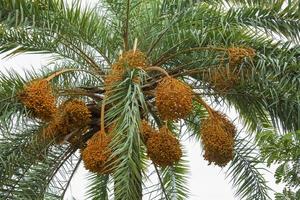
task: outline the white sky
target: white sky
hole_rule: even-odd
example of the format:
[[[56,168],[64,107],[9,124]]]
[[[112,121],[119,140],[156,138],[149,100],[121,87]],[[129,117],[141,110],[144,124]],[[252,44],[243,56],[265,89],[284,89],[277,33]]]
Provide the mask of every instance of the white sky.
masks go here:
[[[225,179],[223,171],[218,167],[212,165],[208,166],[206,161],[204,161],[199,144],[189,141],[185,143],[188,153],[188,158],[191,171],[190,176],[189,182],[189,186],[192,196],[191,194],[190,200],[235,200],[233,191],[229,182],[229,179]],[[48,56],[42,55],[20,55],[12,58],[8,58],[4,59],[0,54],[0,69],[2,72],[5,68],[10,69],[14,69],[20,72],[24,69],[35,68],[39,67],[43,64],[45,64],[49,61]],[[84,188],[87,183],[85,175],[87,171],[81,166],[78,170],[72,182],[66,195],[65,200],[70,200],[74,198],[78,200],[84,200]],[[270,183],[270,186],[280,192],[281,187],[275,186],[274,179],[272,174],[267,174],[267,179]],[[233,119],[236,115],[234,111],[226,113]],[[93,3],[98,0],[90,0],[89,3]]]

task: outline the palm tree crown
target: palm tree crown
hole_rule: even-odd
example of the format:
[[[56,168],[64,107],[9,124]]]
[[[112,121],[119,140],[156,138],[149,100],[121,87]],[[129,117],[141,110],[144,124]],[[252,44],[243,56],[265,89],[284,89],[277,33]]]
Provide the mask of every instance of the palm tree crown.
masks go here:
[[[300,53],[300,2],[296,0],[287,1],[277,0],[226,0],[222,1],[158,0],[145,1],[139,0],[102,0],[94,7],[84,7],[79,0],[68,5],[62,0],[1,0],[0,5],[0,53],[11,55],[29,53],[52,54],[53,62],[38,71],[27,71],[23,77],[14,71],[0,74],[0,199],[62,199],[81,161],[90,172],[87,199],[189,199],[186,152],[182,145],[182,137],[192,138],[203,146],[204,162],[226,168],[226,173],[235,188],[236,194],[241,199],[270,200],[269,188],[262,174],[261,159],[252,136],[260,136],[272,127],[273,134],[292,132],[300,129],[300,79],[299,75]],[[249,136],[243,136],[228,117],[211,105],[232,107],[237,110]],[[156,175],[156,182],[149,182],[149,176]],[[266,145],[257,137],[257,143]]]

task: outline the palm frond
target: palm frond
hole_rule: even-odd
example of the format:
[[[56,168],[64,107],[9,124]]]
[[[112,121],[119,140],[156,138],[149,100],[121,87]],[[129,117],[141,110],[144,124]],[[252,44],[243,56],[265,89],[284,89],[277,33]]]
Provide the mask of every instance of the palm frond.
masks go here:
[[[137,38],[137,48],[146,54],[150,65],[159,66],[167,71],[172,77],[185,80],[193,89],[196,94],[209,98],[218,105],[233,106],[247,125],[255,132],[260,127],[271,122],[276,128],[285,131],[294,131],[300,127],[299,66],[300,47],[296,44],[300,41],[299,0],[259,0],[255,1],[245,0],[200,1],[192,0],[154,0],[150,1],[128,0],[105,0],[98,2],[95,8],[84,7],[79,0],[68,3],[62,0],[33,1],[29,0],[1,0],[0,5],[0,53],[5,52],[10,56],[25,53],[44,53],[51,54],[54,61],[40,71],[26,72],[23,77],[12,71],[0,75],[0,199],[62,199],[81,161],[75,148],[67,144],[55,145],[50,141],[44,143],[38,140],[44,123],[33,118],[30,112],[18,101],[17,94],[28,81],[47,76],[56,70],[70,68],[77,69],[71,72],[59,75],[51,81],[58,105],[64,100],[75,97],[83,100],[97,111],[99,103],[106,101],[106,128],[113,124],[111,148],[113,152],[111,167],[115,168],[111,175],[91,175],[87,197],[93,199],[141,199],[143,195],[153,199],[188,199],[187,176],[187,165],[184,159],[174,165],[160,169],[148,167],[144,144],[140,134],[140,119],[147,115],[159,126],[163,123],[155,107],[154,89],[162,76],[155,73],[132,68],[123,74],[122,80],[115,84],[112,91],[106,91],[104,84],[105,74],[109,73],[110,66],[117,61],[121,51],[132,49]],[[236,190],[236,195],[243,199],[269,200],[269,190],[261,170],[263,168],[257,150],[248,137],[242,139],[239,134],[236,138],[234,158],[227,170],[227,174]],[[242,72],[238,83],[226,92],[219,92],[209,81],[212,70],[222,67],[230,67],[229,47],[252,47],[257,55],[251,59],[245,59],[235,67]],[[200,119],[207,114],[202,107],[195,102],[193,113],[178,124],[167,121],[173,130],[187,126],[191,136],[199,140]],[[291,181],[296,177],[291,165],[283,163],[276,172],[277,180]],[[93,116],[93,122],[83,139],[85,143],[98,129],[99,118],[98,113]],[[148,186],[147,169],[151,169],[150,176],[157,175],[155,183]],[[292,197],[298,194],[288,190],[280,194],[276,198]],[[180,133],[177,137],[182,138],[186,133]]]
[[[196,141],[200,141],[200,135],[199,133],[201,122],[202,119],[207,117],[207,112],[203,107],[203,106],[196,102],[194,102],[194,106],[193,113],[190,114],[187,119],[184,120],[184,124],[186,127],[188,132],[190,133],[189,138],[191,137],[196,139]]]
[[[1,81],[0,92],[1,99],[0,102],[0,112],[1,120],[3,125],[6,124],[7,120],[11,120],[13,117],[16,121],[20,121],[19,120],[24,113],[26,113],[26,110],[17,99],[16,96],[18,92],[22,89],[25,82],[24,78],[19,75],[15,72],[11,71],[12,72],[6,72],[9,74],[4,74],[3,71],[0,75],[0,83]]]
[[[114,162],[118,164],[113,174],[114,179],[115,199],[139,199],[142,193],[142,164],[141,156],[142,152],[141,145],[142,141],[139,135],[140,108],[145,108],[145,101],[140,86],[133,81],[134,76],[137,75],[137,71],[135,70],[129,73],[126,79],[118,85],[114,95],[108,99],[108,103],[111,101],[116,105],[108,111],[107,118],[110,121],[115,121],[116,123],[115,133],[111,145],[114,151],[113,155],[118,159]],[[141,73],[139,77],[144,77]]]
[[[250,142],[249,137],[245,138],[236,138],[234,157],[227,169],[226,172],[227,177],[230,177],[230,181],[236,190],[236,194],[239,198],[244,199],[251,200],[249,199],[265,200],[270,199],[269,193],[270,189],[265,179],[262,174],[263,171],[267,172],[263,167],[258,157],[257,151],[255,146]]]
[[[18,131],[14,130],[14,127],[5,128],[1,128],[1,155],[0,153],[1,159],[1,169],[3,172],[0,176],[7,177],[11,177],[20,170],[17,168],[24,168],[26,169],[36,162],[37,158],[35,157],[38,155],[41,158],[43,158],[48,149],[48,145],[42,145],[37,143],[37,135],[41,129],[41,127],[36,125],[32,125],[24,131],[20,132],[21,130]],[[26,125],[20,128],[25,129]],[[34,153],[38,153],[35,156]],[[2,180],[5,181],[5,179]]]
[[[53,195],[57,196],[61,199],[65,197],[66,192],[69,188],[71,182],[76,172],[79,167],[81,162],[81,158],[79,156],[76,152],[76,149],[69,148],[66,152],[63,157],[61,157],[59,161],[53,165],[51,167],[48,171],[47,178],[47,185],[46,183],[47,188],[44,199],[45,198],[49,198]]]
[[[186,161],[182,159],[180,161],[172,166],[162,169],[161,174],[163,181],[163,186],[169,199],[176,199],[181,200],[188,199],[189,195],[189,190],[187,186],[188,181],[188,177],[187,175],[189,171],[187,165],[187,161]]]
[[[111,63],[110,54],[115,55],[115,52],[108,52],[106,48],[103,44],[108,44],[115,45],[118,39],[114,38],[112,32],[108,27],[110,26],[107,17],[99,15],[98,13],[93,10],[86,9],[82,10],[80,2],[78,1],[70,6],[65,6],[62,1],[49,1],[50,6],[48,11],[43,13],[43,9],[36,8],[31,10],[30,7],[37,6],[37,3],[29,1],[25,2],[19,1],[17,2],[5,2],[6,12],[10,13],[13,16],[17,13],[22,13],[21,18],[16,25],[11,27],[12,26],[5,21],[14,20],[13,17],[6,20],[3,19],[4,29],[8,30],[12,29],[18,29],[19,33],[13,34],[11,30],[12,37],[2,38],[1,46],[5,45],[5,48],[1,47],[3,52],[18,46],[24,47],[14,52],[31,51],[35,51],[55,53],[67,58],[73,59],[82,64],[89,64],[91,67],[98,68],[104,64],[106,65]],[[76,60],[74,56],[70,57],[72,53],[68,54],[67,51],[71,52],[81,58]],[[29,49],[28,43],[32,43],[35,41],[36,46],[32,45]],[[40,35],[40,39],[34,37],[38,31]],[[57,45],[61,45],[60,50],[56,49]],[[29,34],[33,35],[33,38],[25,36]],[[69,41],[70,37],[77,40]],[[112,39],[109,43],[106,41]],[[16,37],[19,36],[19,41]],[[35,15],[34,19],[31,18]],[[19,29],[25,29],[22,31]],[[43,30],[42,32],[37,30]]]
[[[247,28],[252,27],[251,29],[262,30],[271,37],[273,37],[275,33],[287,38],[287,39],[296,43],[299,41],[299,31],[298,27],[293,26],[298,23],[299,19],[299,1],[284,1],[280,0],[260,1],[236,0],[225,0],[223,1],[204,1],[210,4],[215,3],[215,7],[217,5],[223,7],[223,12],[226,13],[227,19],[233,20],[230,22],[236,22],[240,25],[246,25]]]
[[[24,141],[25,137],[18,136],[19,144],[16,141],[18,137],[13,137],[14,141],[6,142],[1,142],[1,148],[6,148],[14,151],[2,151],[1,156],[1,167],[4,173],[1,173],[2,179],[0,186],[1,194],[1,198],[8,199],[13,199],[17,198],[26,199],[34,199],[43,197],[48,187],[49,174],[56,170],[55,166],[62,161],[67,151],[65,147],[52,147],[50,148],[48,144],[44,145],[31,139],[38,132],[34,131],[29,135],[29,142]],[[8,145],[12,146],[17,145],[14,149],[6,147]],[[7,136],[3,140],[8,140]],[[28,187],[29,184],[32,187]]]
[[[299,192],[300,181],[299,180],[299,173],[300,167],[299,162],[300,156],[300,152],[298,147],[300,142],[300,133],[299,131],[283,134],[285,135],[278,135],[272,127],[264,126],[257,134],[256,138],[263,160],[267,162],[268,166],[276,163],[277,167],[274,176],[276,180],[276,183],[284,183],[285,187],[282,196],[287,196],[291,195],[291,198]],[[279,199],[280,194],[277,194]]]
[[[90,174],[88,177],[89,182],[90,182],[88,186],[88,190],[86,194],[87,196],[87,198],[95,200],[98,199],[108,200],[109,198],[108,191],[109,175],[104,175]]]
[[[252,26],[256,29],[263,29],[266,34],[272,37],[275,33],[285,37],[289,40],[295,42],[295,43],[299,42],[300,30],[298,29],[299,25],[299,17],[292,17],[287,13],[291,12],[288,9],[281,11],[268,9],[254,8],[241,8],[237,9],[235,8],[231,8],[226,15],[234,17],[237,22],[242,25],[248,26]],[[292,7],[291,11],[292,14],[292,9],[295,10]]]

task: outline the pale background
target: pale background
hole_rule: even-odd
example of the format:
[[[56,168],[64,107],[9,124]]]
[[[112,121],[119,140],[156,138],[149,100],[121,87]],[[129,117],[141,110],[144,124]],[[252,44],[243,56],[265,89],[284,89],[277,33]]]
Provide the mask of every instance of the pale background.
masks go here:
[[[234,190],[229,182],[230,177],[225,180],[224,170],[218,167],[212,165],[208,166],[206,161],[202,157],[200,145],[190,140],[183,143],[188,151],[188,158],[191,171],[189,175],[189,181],[188,186],[191,192],[190,200],[234,200],[239,199],[234,197]],[[23,69],[37,68],[48,63],[50,59],[50,56],[40,55],[20,55],[10,58],[4,58],[4,53],[0,57],[0,70],[3,71],[13,69],[21,73]],[[80,200],[87,199],[84,197],[85,187],[87,184],[86,173],[87,173],[83,166],[81,166],[73,179],[64,199],[69,200],[75,199]],[[282,191],[282,186],[275,185],[275,181],[271,172],[264,175],[269,182],[269,186],[276,191]],[[227,108],[223,108],[223,109],[231,119],[236,119],[236,113],[234,110]],[[98,0],[90,0],[89,2],[92,6]],[[70,2],[73,0],[68,0],[66,1]]]

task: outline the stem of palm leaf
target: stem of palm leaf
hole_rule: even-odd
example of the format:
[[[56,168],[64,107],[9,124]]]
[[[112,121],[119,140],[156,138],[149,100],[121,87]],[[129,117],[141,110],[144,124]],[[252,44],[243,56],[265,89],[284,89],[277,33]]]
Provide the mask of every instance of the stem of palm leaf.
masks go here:
[[[170,77],[170,76],[167,71],[160,67],[156,66],[151,66],[153,67],[149,67],[144,70],[149,71],[158,71],[162,73],[168,77]]]
[[[75,71],[79,70],[77,69],[62,69],[64,70],[57,71],[52,74],[46,78],[44,79],[47,81],[49,81],[58,76],[66,72]]]

